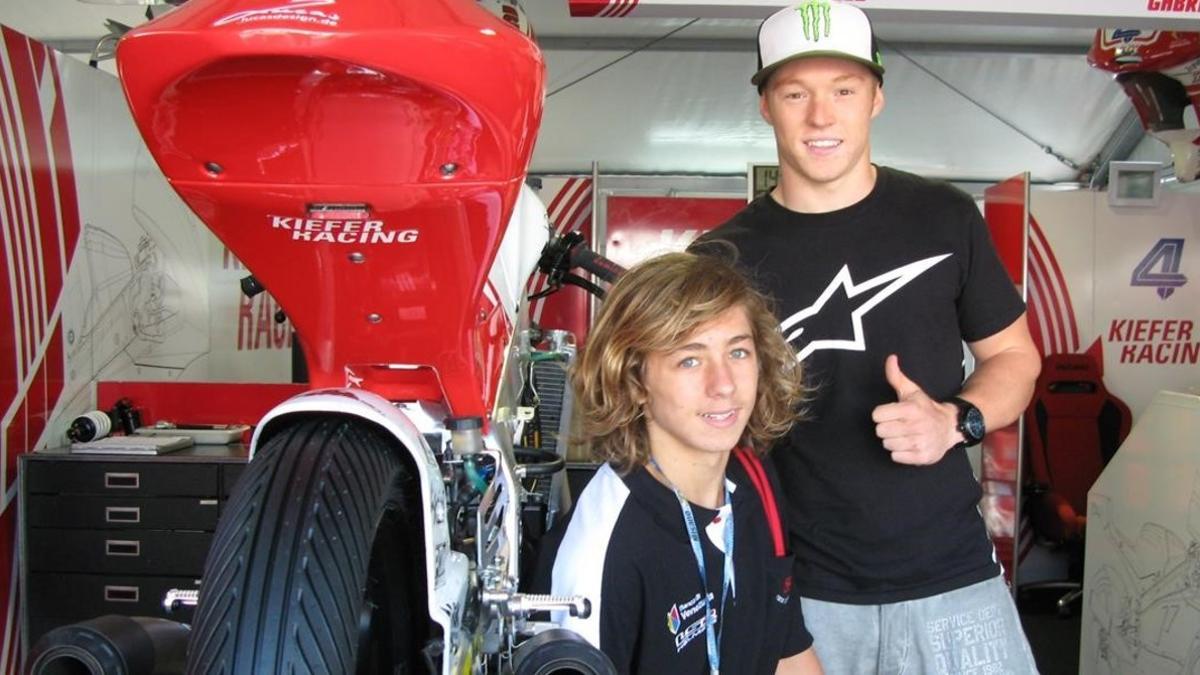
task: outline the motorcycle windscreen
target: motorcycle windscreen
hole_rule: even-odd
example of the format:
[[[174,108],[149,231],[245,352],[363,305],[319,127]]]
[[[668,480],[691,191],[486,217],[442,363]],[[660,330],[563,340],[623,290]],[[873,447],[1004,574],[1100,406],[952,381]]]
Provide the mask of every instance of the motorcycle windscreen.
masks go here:
[[[118,65],[135,120],[164,174],[187,203],[278,300],[300,335],[314,386],[364,385],[394,399],[446,399],[454,415],[480,414],[491,405],[495,379],[489,372],[510,331],[483,286],[528,166],[542,105],[543,64],[534,43],[469,0],[256,3],[243,0],[193,1],[128,34],[118,47]]]

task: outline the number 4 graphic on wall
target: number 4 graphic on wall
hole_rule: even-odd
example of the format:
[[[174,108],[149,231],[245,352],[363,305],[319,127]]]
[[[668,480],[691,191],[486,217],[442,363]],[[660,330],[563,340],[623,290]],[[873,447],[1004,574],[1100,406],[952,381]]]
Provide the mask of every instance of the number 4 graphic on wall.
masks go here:
[[[1181,264],[1184,238],[1163,238],[1158,241],[1135,268],[1131,280],[1131,285],[1156,287],[1158,295],[1163,299],[1170,297],[1176,288],[1181,287],[1187,283],[1187,277],[1179,272]]]

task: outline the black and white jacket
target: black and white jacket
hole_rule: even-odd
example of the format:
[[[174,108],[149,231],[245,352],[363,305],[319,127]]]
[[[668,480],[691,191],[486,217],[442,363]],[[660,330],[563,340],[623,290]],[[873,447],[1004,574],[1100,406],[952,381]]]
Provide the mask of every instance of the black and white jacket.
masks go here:
[[[702,586],[678,501],[673,492],[640,467],[623,476],[604,464],[585,488],[569,513],[544,539],[534,586],[538,591],[587,596],[593,607],[587,620],[555,615],[555,622],[576,631],[607,654],[621,673],[696,675],[708,672]],[[717,614],[722,672],[733,674],[773,673],[780,659],[802,652],[812,644],[792,582],[792,558],[787,549],[787,531],[781,519],[775,475],[748,451],[734,450],[726,474],[735,522],[734,560],[735,582],[721,613],[721,588],[724,560],[724,529],[730,506],[715,511],[692,505],[702,540],[713,612]]]

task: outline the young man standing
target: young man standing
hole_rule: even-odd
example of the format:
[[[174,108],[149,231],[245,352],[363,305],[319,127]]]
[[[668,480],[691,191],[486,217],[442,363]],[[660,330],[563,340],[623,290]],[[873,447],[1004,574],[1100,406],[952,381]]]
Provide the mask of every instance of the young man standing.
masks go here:
[[[1041,362],[1029,335],[1022,302],[996,256],[985,225],[971,197],[950,186],[870,163],[870,124],[884,107],[883,68],[867,16],[853,5],[814,0],[778,11],[762,24],[759,34],[760,68],[751,81],[759,90],[761,115],[775,132],[780,169],[778,186],[692,246],[693,250],[735,257],[737,264],[774,298],[784,334],[803,364],[809,394],[806,416],[771,454],[788,500],[797,583],[818,656],[830,673],[889,673],[1034,672],[1035,666],[977,505],[981,494],[962,448],[979,442],[986,428],[1000,428],[1016,420],[1030,398]],[[974,372],[963,382],[963,341],[976,359]]]

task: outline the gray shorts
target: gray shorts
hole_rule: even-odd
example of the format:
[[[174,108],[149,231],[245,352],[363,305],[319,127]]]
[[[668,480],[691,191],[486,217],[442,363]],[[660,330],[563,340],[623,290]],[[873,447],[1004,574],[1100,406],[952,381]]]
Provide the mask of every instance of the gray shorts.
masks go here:
[[[814,647],[827,675],[856,675],[873,673],[892,675],[1021,675],[1038,672],[1009,590],[1001,576],[992,579],[928,598],[881,605],[852,605],[801,598],[805,623],[814,638]]]

